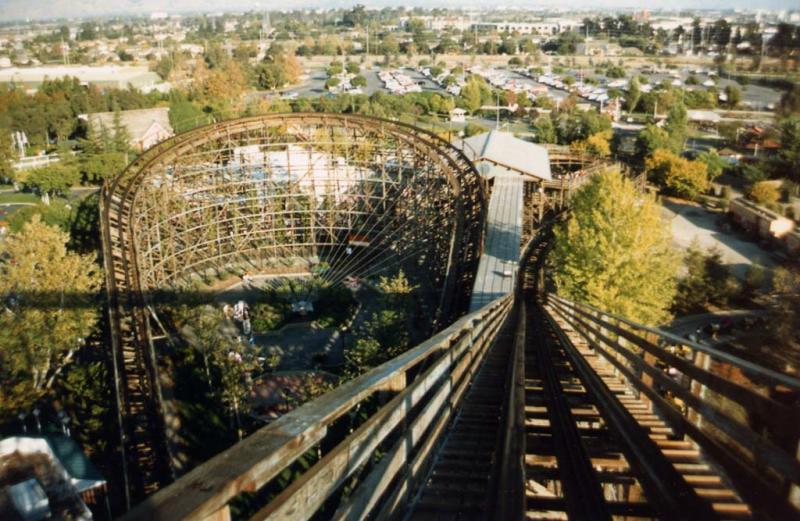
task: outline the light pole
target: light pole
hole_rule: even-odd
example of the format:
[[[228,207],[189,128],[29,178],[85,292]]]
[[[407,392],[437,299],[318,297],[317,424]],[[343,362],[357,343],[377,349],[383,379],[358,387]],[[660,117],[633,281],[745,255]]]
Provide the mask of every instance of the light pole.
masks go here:
[[[27,416],[25,413],[21,412],[17,415],[22,425],[23,433],[27,433],[27,425],[25,421],[25,420]]]

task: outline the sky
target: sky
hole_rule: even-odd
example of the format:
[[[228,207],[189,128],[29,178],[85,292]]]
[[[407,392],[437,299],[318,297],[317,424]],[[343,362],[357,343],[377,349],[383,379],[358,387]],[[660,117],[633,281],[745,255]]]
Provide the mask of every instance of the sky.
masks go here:
[[[480,0],[359,0],[225,0],[213,2],[206,0],[0,0],[0,21],[27,19],[67,18],[101,16],[117,14],[145,14],[162,11],[173,13],[189,12],[236,11],[251,9],[263,9],[278,10],[298,8],[335,7],[348,7],[360,2],[370,7],[381,7],[401,5],[409,7],[481,7],[487,5]],[[659,9],[696,8],[701,6],[706,9],[732,8],[784,10],[800,8],[797,0],[707,0],[700,2],[696,0],[575,0],[569,3],[570,8],[621,8],[625,7]],[[564,7],[563,0],[502,0],[497,6],[540,7]]]

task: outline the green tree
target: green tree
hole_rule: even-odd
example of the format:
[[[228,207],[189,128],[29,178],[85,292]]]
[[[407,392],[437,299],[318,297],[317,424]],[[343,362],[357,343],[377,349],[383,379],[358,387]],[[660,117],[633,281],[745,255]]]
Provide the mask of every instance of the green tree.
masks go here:
[[[473,75],[468,78],[466,83],[462,88],[460,92],[460,98],[465,109],[472,114],[479,110],[483,103],[484,99],[491,95],[488,87],[482,78]]]
[[[130,133],[126,125],[122,124],[121,112],[118,108],[114,110],[112,127],[113,131],[112,142],[112,147],[114,151],[123,153],[129,151],[131,138]]]
[[[556,227],[554,246],[549,262],[558,293],[573,300],[590,304],[608,312],[615,313],[645,324],[658,324],[669,318],[668,310],[675,292],[675,276],[678,260],[670,245],[671,238],[668,227],[661,219],[659,207],[652,196],[640,193],[632,182],[615,169],[591,177],[589,182],[578,190],[572,200],[571,219]]]
[[[172,58],[168,56],[165,56],[156,63],[154,67],[154,71],[164,80],[168,79],[173,69],[174,64]]]
[[[126,155],[122,152],[111,152],[92,154],[87,152],[80,157],[79,166],[79,170],[85,182],[92,183],[100,183],[106,179],[110,179],[122,172],[126,165]]]
[[[9,227],[12,232],[21,232],[24,228],[26,224],[33,220],[34,216],[38,216],[39,220],[45,224],[58,228],[65,232],[69,232],[72,211],[68,204],[64,200],[58,199],[53,201],[48,205],[42,203],[32,206],[27,206],[11,214],[9,218]]]
[[[0,127],[0,181],[9,181],[15,179],[15,172],[12,165],[12,156],[13,158],[12,146],[10,136],[10,132],[8,129]]]
[[[350,84],[354,87],[366,87],[367,85],[367,81],[365,77],[361,75],[357,75],[350,80]]]
[[[725,160],[721,158],[715,149],[711,149],[710,151],[703,151],[698,155],[697,160],[703,162],[706,166],[709,181],[712,181],[722,174],[726,164]]]
[[[679,153],[683,150],[684,144],[688,131],[688,115],[685,106],[681,103],[674,103],[668,108],[667,117],[664,125],[664,129],[668,134],[673,144],[671,148]]]
[[[35,216],[20,232],[12,232],[0,245],[0,296],[3,300],[4,309],[0,316],[0,376],[3,383],[0,393],[0,416],[8,416],[31,406],[50,392],[66,366],[70,364],[88,336],[94,331],[99,315],[99,310],[95,300],[101,281],[101,274],[93,256],[72,253],[67,250],[68,234],[42,222]]]
[[[784,119],[780,122],[780,136],[781,146],[776,155],[768,161],[768,166],[769,170],[774,178],[786,178],[796,183],[800,183],[800,116],[792,116]]]
[[[27,172],[22,182],[27,188],[35,190],[44,197],[48,198],[53,195],[65,195],[71,187],[79,183],[80,179],[80,174],[77,168],[71,164],[65,162],[61,162],[34,169]]]
[[[727,99],[726,104],[731,108],[736,108],[741,101],[741,91],[737,86],[733,85],[729,85],[725,87],[725,92]]]
[[[720,250],[712,249],[707,252],[701,250],[698,243],[694,242],[687,251],[684,260],[686,274],[679,280],[674,302],[672,308],[675,314],[680,316],[708,311],[710,305],[721,307],[727,306],[730,298],[737,293],[738,286],[728,267],[723,263]]]
[[[791,88],[782,95],[777,110],[778,115],[784,117],[792,115],[800,115],[800,84],[794,83]]]
[[[556,130],[550,117],[546,115],[540,115],[534,122],[534,128],[535,138],[537,143],[556,143],[557,139]]]
[[[635,76],[630,79],[625,100],[626,108],[629,113],[633,113],[636,109],[641,99],[641,92],[640,85],[638,80]]]
[[[487,131],[487,129],[481,125],[471,122],[466,124],[463,131],[464,133],[464,137],[469,137],[483,133]]]

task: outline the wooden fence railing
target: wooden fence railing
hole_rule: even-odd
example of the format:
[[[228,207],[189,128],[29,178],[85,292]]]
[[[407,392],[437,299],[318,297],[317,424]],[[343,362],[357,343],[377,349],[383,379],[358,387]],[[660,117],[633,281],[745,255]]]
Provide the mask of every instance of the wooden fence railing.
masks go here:
[[[127,514],[126,520],[230,519],[230,502],[245,492],[256,493],[312,449],[317,449],[317,461],[256,511],[252,519],[307,519],[321,509],[338,519],[362,519],[371,512],[381,518],[403,508],[409,496],[425,474],[432,458],[428,457],[438,441],[451,415],[499,330],[510,314],[513,298],[508,295],[461,319],[420,345],[287,414],[201,465],[146,500]],[[356,417],[371,407],[362,405],[377,397],[377,403],[368,419],[341,434],[340,421]]]
[[[798,491],[800,484],[800,463],[797,450],[800,433],[800,379],[772,370],[720,349],[688,340],[661,330],[641,325],[621,317],[549,294],[547,312],[561,319],[582,336],[593,349],[610,363],[639,392],[650,401],[655,410],[678,432],[683,433],[723,468],[742,498],[765,517],[778,520],[800,518]]]

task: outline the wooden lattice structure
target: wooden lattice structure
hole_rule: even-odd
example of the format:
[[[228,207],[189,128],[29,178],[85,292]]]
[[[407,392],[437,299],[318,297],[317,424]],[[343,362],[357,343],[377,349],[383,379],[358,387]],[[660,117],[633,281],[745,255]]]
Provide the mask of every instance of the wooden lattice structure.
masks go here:
[[[477,172],[463,154],[431,133],[400,123],[353,115],[313,114],[279,114],[238,119],[193,129],[148,150],[103,189],[101,213],[112,341],[127,489],[135,499],[152,492],[171,479],[157,361],[147,304],[159,291],[185,287],[195,276],[225,266],[246,265],[255,271],[268,269],[277,261],[302,262],[333,284],[351,276],[368,277],[394,265],[411,266],[438,295],[437,324],[441,327],[465,310],[481,247],[486,190]]]

